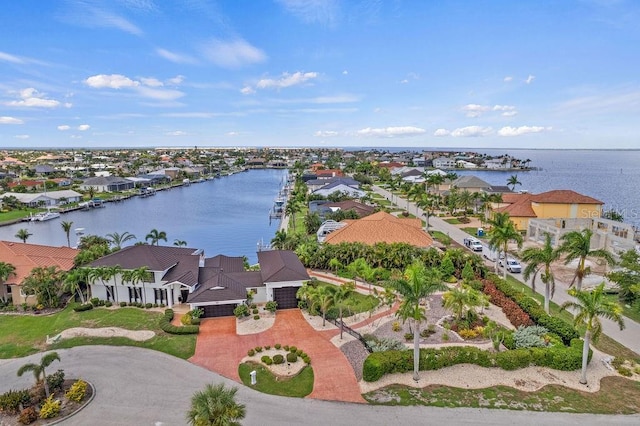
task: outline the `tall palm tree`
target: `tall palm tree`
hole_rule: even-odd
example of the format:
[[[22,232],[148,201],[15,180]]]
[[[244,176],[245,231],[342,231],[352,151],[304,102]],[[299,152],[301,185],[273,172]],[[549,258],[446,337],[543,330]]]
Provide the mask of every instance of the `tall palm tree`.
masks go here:
[[[277,249],[279,250],[284,249],[284,247],[286,243],[287,238],[287,234],[285,230],[278,230],[275,234],[273,239],[270,242],[270,244],[273,249]]]
[[[553,248],[552,243],[552,238],[549,233],[545,233],[545,244],[541,247],[530,247],[525,249],[521,255],[522,260],[527,264],[523,272],[524,279],[527,280],[532,276],[531,286],[535,293],[535,285],[537,276],[542,269],[541,280],[545,285],[544,306],[545,312],[549,314],[549,306],[550,300],[553,296],[555,291],[555,278],[551,268],[551,264],[559,259],[561,254],[558,250]]]
[[[73,222],[74,221],[62,221],[61,224],[61,226],[66,235],[68,246],[69,248],[70,246],[70,232],[72,228]]]
[[[514,190],[516,185],[522,185],[522,184],[518,179],[517,175],[512,175],[508,178],[507,182],[507,186],[510,186],[512,191]]]
[[[145,241],[151,240],[151,245],[159,245],[159,241],[162,240],[166,242],[167,242],[167,235],[165,231],[158,231],[158,230],[154,228],[145,236]]]
[[[608,300],[604,291],[604,281],[591,291],[582,291],[574,288],[569,291],[570,295],[576,298],[576,301],[566,301],[561,307],[561,311],[568,309],[575,311],[574,323],[575,327],[586,326],[585,336],[583,344],[581,384],[587,384],[586,372],[588,359],[589,347],[591,339],[596,342],[601,332],[601,327],[600,317],[606,318],[617,322],[621,330],[625,328],[622,313],[622,308],[618,303]]]
[[[496,212],[488,222],[491,228],[488,232],[489,242],[489,246],[494,249],[498,250],[502,249],[505,264],[503,270],[503,277],[506,281],[506,262],[508,258],[508,245],[509,241],[514,240],[520,249],[523,242],[523,237],[517,230],[511,220],[508,212]],[[497,274],[498,260],[499,256],[496,256],[495,263],[495,270]]]
[[[406,268],[402,277],[395,278],[389,281],[389,285],[401,295],[403,299],[399,309],[396,314],[405,321],[410,319],[413,323],[414,341],[414,371],[413,380],[419,381],[419,355],[420,324],[425,318],[424,308],[423,305],[427,297],[438,291],[444,291],[447,287],[443,284],[441,275],[437,269],[433,268],[426,268],[424,264],[418,261],[416,261]]]
[[[577,290],[580,291],[582,286],[583,278],[591,273],[591,269],[586,264],[587,258],[595,258],[602,259],[610,265],[615,263],[613,256],[606,249],[599,249],[591,250],[591,239],[593,232],[589,229],[584,229],[581,231],[572,231],[565,234],[561,237],[562,243],[558,248],[560,252],[566,254],[565,265],[578,258],[578,263],[575,274],[570,286],[576,283]]]
[[[142,283],[142,295],[143,303],[146,303],[146,293],[144,283],[147,278],[149,274],[149,270],[147,266],[143,266],[135,269],[129,270],[124,270],[122,273],[122,281],[123,283],[127,282],[131,283],[134,288],[138,283]]]
[[[323,285],[315,288],[311,293],[311,305],[309,309],[312,310],[316,307],[322,315],[323,321],[323,328],[326,323],[326,314],[329,309],[333,304],[334,299],[333,299],[331,287],[327,285]]]
[[[82,304],[84,304],[85,300],[84,295],[82,291],[81,284],[83,283],[87,284],[89,281],[89,274],[90,270],[87,268],[77,268],[71,270],[64,274],[63,282],[62,283],[64,291],[68,291],[73,294],[73,293],[77,293],[79,297]]]
[[[20,377],[26,372],[30,371],[34,374],[37,384],[42,380],[43,382],[46,396],[49,397],[50,393],[47,380],[46,371],[45,369],[51,365],[55,360],[60,361],[60,358],[57,352],[50,352],[42,357],[39,364],[30,363],[23,365],[19,368],[16,375]]]
[[[187,246],[187,242],[184,240],[175,239],[173,243],[174,246],[183,247]]]
[[[114,245],[114,250],[117,251],[121,250],[123,244],[128,241],[136,239],[135,235],[126,231],[121,234],[117,232],[111,233],[106,235],[106,236],[110,243]]]
[[[240,421],[246,416],[246,408],[244,404],[236,403],[235,398],[238,388],[225,388],[224,384],[221,383],[216,385],[207,384],[204,390],[196,392],[192,397],[190,409],[187,414],[188,423],[194,426],[233,426],[240,425]]]
[[[15,266],[7,262],[0,262],[0,297],[5,303],[8,296],[5,291],[4,284],[12,275],[16,275],[15,270],[16,270]]]
[[[23,243],[26,243],[27,239],[33,234],[28,231],[27,229],[22,228],[20,229],[19,229],[15,235],[15,237],[21,240],[22,240]]]
[[[339,311],[339,316],[341,325],[340,330],[340,339],[344,338],[343,337],[343,332],[344,328],[343,317],[344,302],[351,294],[355,289],[355,283],[349,282],[336,287],[332,287],[332,292],[331,296],[332,300],[332,305],[337,306]]]
[[[285,209],[285,213],[287,216],[291,216],[291,220],[289,223],[289,227],[293,228],[294,232],[296,228],[295,217],[296,213],[300,212],[301,211],[301,207],[299,203],[292,199],[287,202]]]

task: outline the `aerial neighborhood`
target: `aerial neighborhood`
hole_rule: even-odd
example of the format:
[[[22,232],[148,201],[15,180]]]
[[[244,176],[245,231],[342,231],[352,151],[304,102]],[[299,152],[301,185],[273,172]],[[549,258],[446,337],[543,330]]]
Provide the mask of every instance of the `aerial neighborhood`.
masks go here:
[[[0,153],[0,230],[18,226],[17,233],[0,238],[0,358],[14,358],[45,351],[58,357],[63,347],[92,345],[137,346],[158,351],[264,393],[355,403],[425,405],[432,385],[493,390],[505,386],[537,395],[537,406],[513,397],[506,405],[531,410],[558,410],[557,401],[579,391],[600,408],[618,388],[626,388],[634,402],[602,409],[606,414],[638,413],[640,359],[637,355],[640,310],[638,232],[606,208],[602,201],[565,187],[537,193],[517,189],[518,177],[535,169],[530,160],[503,156],[496,158],[473,152],[316,149],[194,149],[116,150],[6,151]],[[227,241],[218,241],[218,253],[178,239],[169,244],[166,230],[152,229],[143,240],[126,231],[96,235],[65,220],[73,211],[96,216],[115,202],[124,208],[132,201],[180,188],[186,201],[195,184],[214,192],[212,181],[259,175],[269,170],[280,170],[284,179],[267,216],[279,224],[272,239],[241,257],[224,252]],[[43,418],[54,400],[35,395],[21,408],[9,405],[7,393],[0,395],[0,421],[27,417],[26,409]],[[47,231],[66,236],[66,245],[32,243],[33,221],[46,221]],[[478,172],[507,173],[505,181],[494,185],[473,174]],[[441,395],[432,404],[461,407],[458,396]],[[33,330],[20,336],[13,323],[26,320]],[[72,392],[62,384],[51,394],[63,399]],[[42,372],[35,386],[47,382],[47,395],[53,375]],[[550,397],[536,393],[545,385],[557,385]],[[407,400],[407,388],[420,398]],[[88,394],[83,392],[76,402],[80,407]],[[448,371],[443,380],[434,370]],[[591,412],[580,404],[574,410]]]

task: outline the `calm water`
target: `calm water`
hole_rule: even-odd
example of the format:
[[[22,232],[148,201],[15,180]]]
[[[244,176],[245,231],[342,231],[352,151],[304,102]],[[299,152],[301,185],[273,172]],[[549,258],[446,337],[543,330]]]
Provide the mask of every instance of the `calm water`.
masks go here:
[[[161,192],[152,197],[144,198],[135,197],[120,203],[110,203],[104,208],[63,214],[61,218],[43,222],[26,222],[0,228],[0,240],[20,241],[14,237],[19,228],[27,228],[33,235],[28,239],[29,243],[53,245],[66,245],[66,235],[60,225],[61,221],[73,221],[73,228],[85,228],[85,233],[104,236],[109,233],[127,231],[138,238],[126,246],[142,240],[153,228],[166,232],[168,242],[161,241],[160,245],[172,245],[175,239],[187,241],[189,247],[204,249],[207,256],[222,254],[230,256],[247,256],[252,264],[257,261],[256,251],[258,240],[268,243],[276,232],[279,222],[275,221],[270,224],[268,214],[285,179],[287,170],[252,170],[251,171]],[[72,231],[72,245],[75,245],[75,236]]]

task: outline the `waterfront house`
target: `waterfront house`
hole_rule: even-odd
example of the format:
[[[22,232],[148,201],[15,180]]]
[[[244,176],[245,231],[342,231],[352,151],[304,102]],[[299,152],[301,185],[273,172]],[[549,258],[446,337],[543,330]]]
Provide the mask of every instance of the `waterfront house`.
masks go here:
[[[344,184],[339,182],[335,182],[324,186],[314,191],[313,190],[313,194],[319,195],[325,197],[327,197],[332,194],[337,193],[345,194],[352,198],[362,198],[367,193],[359,189]]]
[[[337,184],[335,183],[343,184],[356,189],[360,187],[360,182],[352,178],[348,177],[332,177],[334,178],[313,179],[305,182],[308,188],[309,192],[313,192],[330,184]]]
[[[465,176],[461,176],[454,180],[451,184],[452,187],[455,187],[461,190],[466,190],[472,193],[487,192],[491,189],[491,184],[490,184],[475,176],[471,175],[467,175]]]
[[[381,211],[357,220],[345,220],[339,223],[347,224],[323,237],[326,244],[338,244],[344,242],[359,242],[368,245],[373,245],[377,243],[405,243],[416,247],[425,248],[429,247],[433,244],[433,240],[429,234],[422,229],[422,221],[417,218],[400,218]]]
[[[0,298],[5,298],[10,294],[14,306],[25,302],[29,305],[34,305],[36,301],[35,297],[25,295],[22,291],[22,282],[31,272],[35,267],[57,267],[59,270],[66,271],[70,270],[74,265],[73,261],[79,250],[66,247],[56,247],[16,242],[0,241],[0,259],[4,262],[11,264],[15,267],[15,274],[10,276],[2,285],[0,289]]]
[[[456,168],[456,160],[455,158],[443,157],[439,157],[432,160],[433,167],[443,169],[452,169]]]
[[[130,270],[147,267],[149,271],[148,277],[137,285],[124,281],[122,272],[105,281],[95,280],[90,284],[93,296],[116,303],[123,302],[157,303],[172,307],[177,304],[188,303],[191,309],[200,308],[204,311],[203,317],[230,316],[237,305],[246,302],[249,291],[253,294],[253,300],[258,303],[274,300],[278,303],[278,308],[298,307],[295,292],[309,277],[303,265],[293,252],[277,250],[258,252],[260,271],[245,271],[243,258],[219,255],[211,258],[206,258],[202,250],[181,247],[142,245],[128,247],[92,262],[88,267],[119,266],[124,270]]]
[[[72,190],[61,190],[57,191],[53,191],[38,193],[18,193],[10,192],[0,195],[0,198],[11,196],[15,197],[23,206],[34,208],[42,206],[56,206],[68,203],[79,202],[82,198],[82,194]]]
[[[114,176],[98,176],[85,179],[83,183],[80,185],[80,189],[86,191],[92,188],[97,192],[119,192],[133,189],[135,187],[135,183],[127,179]]]

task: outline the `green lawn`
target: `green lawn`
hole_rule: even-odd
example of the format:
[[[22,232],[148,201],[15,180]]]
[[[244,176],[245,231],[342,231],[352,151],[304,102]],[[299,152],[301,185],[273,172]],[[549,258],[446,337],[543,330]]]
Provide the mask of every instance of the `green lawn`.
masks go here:
[[[504,386],[479,389],[465,389],[436,385],[418,389],[397,385],[393,385],[363,395],[370,403],[381,405],[419,405],[447,407],[493,408],[538,411],[607,414],[633,414],[640,413],[640,383],[620,377],[605,377],[601,382],[601,388],[597,393],[584,392],[555,385],[548,385],[536,392],[527,392]]]
[[[186,359],[193,355],[195,348],[196,335],[171,335],[164,332],[159,328],[159,323],[162,313],[130,307],[114,309],[98,308],[83,312],[75,312],[68,307],[62,311],[52,315],[42,316],[20,315],[0,315],[0,358],[8,358],[21,357],[47,349],[67,348],[72,346],[98,344],[134,346],[158,350],[180,358]],[[119,327],[134,330],[151,330],[156,332],[156,337],[144,342],[137,342],[123,338],[111,338],[107,339],[91,338],[77,338],[61,341],[45,348],[46,335],[53,336],[68,328],[77,327],[99,328],[109,326]]]
[[[640,309],[635,309],[631,306],[628,306],[624,304],[620,303],[623,309],[623,315],[628,318],[636,322],[640,322]],[[610,294],[612,295],[607,295],[607,299],[614,302],[619,302],[618,294]]]
[[[444,219],[444,221],[450,224],[457,225],[462,223],[459,219],[455,218],[446,218],[448,219]]]
[[[33,210],[10,210],[12,211],[2,212],[0,214],[0,223],[4,222],[8,222],[12,221],[26,217],[28,217],[30,213]]]
[[[448,246],[452,241],[451,237],[444,233],[440,231],[434,230],[430,230],[429,233],[432,237],[434,239],[446,246]]]
[[[376,308],[380,301],[372,295],[368,295],[353,291],[350,296],[346,299],[345,304],[346,308],[344,309],[343,316],[349,316],[364,312],[368,312]],[[336,285],[321,281],[318,281],[318,285],[325,286],[334,286]]]
[[[313,389],[314,377],[313,369],[309,366],[304,367],[299,374],[291,378],[278,378],[265,367],[261,364],[253,363],[244,363],[239,365],[239,375],[244,385],[264,393],[281,396],[296,397],[304,397],[310,394]],[[250,374],[252,370],[256,370],[256,385],[251,385]]]

